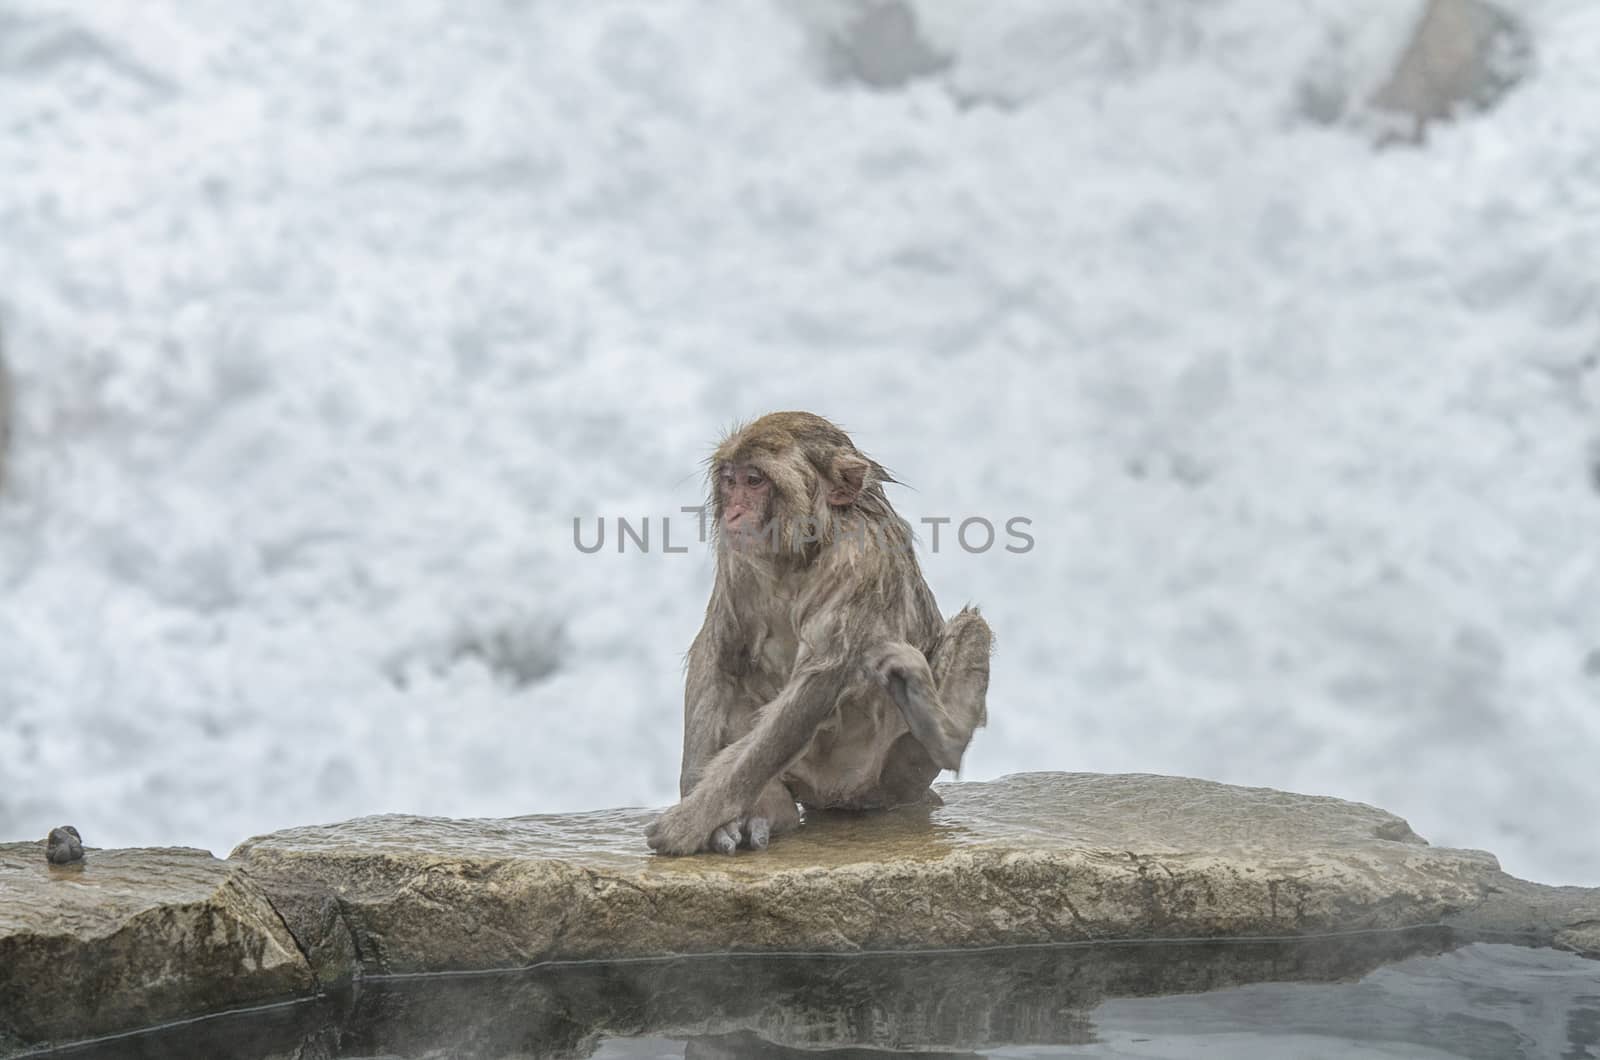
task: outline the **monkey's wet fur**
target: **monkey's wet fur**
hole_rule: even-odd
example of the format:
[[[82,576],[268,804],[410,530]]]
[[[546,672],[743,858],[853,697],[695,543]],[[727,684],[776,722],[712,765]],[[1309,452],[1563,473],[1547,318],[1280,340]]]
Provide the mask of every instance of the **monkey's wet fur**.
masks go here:
[[[778,412],[736,428],[719,444],[707,467],[716,539],[716,575],[704,623],[688,652],[680,801],[650,824],[645,835],[652,850],[671,855],[760,848],[801,823],[800,809],[870,810],[929,800],[931,782],[943,769],[957,769],[975,730],[985,723],[992,633],[972,606],[944,620],[913,553],[911,527],[893,511],[883,488],[895,480],[831,422],[806,412]]]

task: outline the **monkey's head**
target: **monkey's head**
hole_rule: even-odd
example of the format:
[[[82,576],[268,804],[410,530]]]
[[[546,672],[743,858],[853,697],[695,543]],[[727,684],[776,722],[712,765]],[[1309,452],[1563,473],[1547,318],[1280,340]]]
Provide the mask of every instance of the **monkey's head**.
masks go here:
[[[827,537],[839,515],[854,509],[888,510],[881,483],[892,480],[883,468],[859,452],[845,432],[822,417],[803,412],[771,413],[732,431],[717,448],[710,461],[712,505],[720,541],[737,552],[802,554]]]

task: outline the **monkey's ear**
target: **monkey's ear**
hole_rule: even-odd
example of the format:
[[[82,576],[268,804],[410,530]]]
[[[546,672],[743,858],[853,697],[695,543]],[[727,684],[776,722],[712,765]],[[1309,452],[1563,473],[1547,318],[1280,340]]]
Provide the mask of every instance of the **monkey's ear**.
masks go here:
[[[833,459],[830,487],[826,499],[829,506],[844,507],[853,504],[864,488],[867,471],[871,468],[869,462],[856,453],[843,452]]]

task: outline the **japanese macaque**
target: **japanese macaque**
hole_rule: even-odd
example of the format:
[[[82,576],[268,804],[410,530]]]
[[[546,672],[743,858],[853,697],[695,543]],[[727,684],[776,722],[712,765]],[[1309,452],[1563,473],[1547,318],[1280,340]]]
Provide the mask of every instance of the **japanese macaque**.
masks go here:
[[[882,487],[894,480],[833,424],[807,412],[770,413],[728,435],[709,461],[716,539],[716,575],[705,621],[688,654],[680,802],[651,823],[645,834],[651,849],[669,855],[765,848],[772,836],[800,825],[797,802],[808,809],[876,809],[923,800],[941,769],[957,769],[975,729],[984,724],[992,637],[988,625],[972,607],[944,621],[913,553],[910,526],[893,511]]]

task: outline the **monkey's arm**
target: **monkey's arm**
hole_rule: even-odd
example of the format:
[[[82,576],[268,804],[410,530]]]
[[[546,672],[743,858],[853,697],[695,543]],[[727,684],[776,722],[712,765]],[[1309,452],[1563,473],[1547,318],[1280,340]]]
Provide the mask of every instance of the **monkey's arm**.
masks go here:
[[[668,854],[687,854],[707,849],[716,830],[747,815],[772,780],[808,747],[816,728],[831,714],[851,675],[861,672],[860,662],[846,656],[841,637],[826,638],[839,646],[833,651],[802,651],[788,683],[775,699],[760,709],[757,723],[751,731],[714,755],[687,796],[653,823],[645,834],[652,849]],[[820,641],[802,635],[802,644]]]
[[[683,754],[680,776],[680,798],[689,795],[712,758],[727,744],[731,715],[737,703],[737,691],[728,675],[719,666],[710,645],[715,639],[708,634],[709,624],[696,638],[689,651],[685,689]]]

